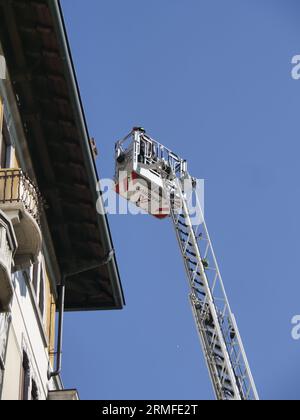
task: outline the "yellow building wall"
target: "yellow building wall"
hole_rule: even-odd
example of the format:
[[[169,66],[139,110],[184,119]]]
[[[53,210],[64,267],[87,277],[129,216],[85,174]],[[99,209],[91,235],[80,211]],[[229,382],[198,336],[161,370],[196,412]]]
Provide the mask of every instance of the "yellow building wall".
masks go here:
[[[46,269],[46,291],[45,302],[46,306],[45,327],[49,346],[48,350],[52,366],[54,361],[55,345],[55,331],[56,309],[56,305],[55,300],[53,294],[51,290],[51,285],[48,273]]]

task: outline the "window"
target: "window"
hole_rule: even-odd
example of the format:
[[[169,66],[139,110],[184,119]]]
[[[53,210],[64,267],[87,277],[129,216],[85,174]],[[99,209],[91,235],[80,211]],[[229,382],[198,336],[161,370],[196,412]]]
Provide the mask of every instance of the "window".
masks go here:
[[[1,160],[0,165],[1,163],[1,168],[6,168],[7,163],[8,147],[7,140],[5,135],[4,132],[3,132],[1,136],[1,147],[0,154]]]
[[[20,400],[26,401],[32,399],[30,398],[31,392],[31,385],[30,370],[30,366],[29,359],[27,354],[24,350],[23,353],[23,360],[21,370],[20,391]]]
[[[34,264],[32,270],[32,285],[36,296],[38,296],[39,283],[40,275],[41,264],[42,263],[38,262]]]
[[[38,401],[39,399],[39,394],[37,385],[34,379],[32,379],[31,386],[31,400],[34,401]]]
[[[0,97],[0,162],[1,168],[4,168],[5,166],[6,161],[6,157],[7,149],[6,140],[3,133],[3,129],[4,113],[4,106],[3,102]]]
[[[42,257],[42,256],[37,260],[39,261],[34,264],[32,268],[31,273],[32,286],[35,294],[36,302],[39,308],[42,318],[44,318],[45,312],[45,276],[44,261]]]
[[[20,400],[27,401],[31,400],[35,401],[39,400],[39,393],[36,381],[35,380],[32,376],[32,374],[30,366],[30,362],[27,354],[25,350],[23,350],[23,359],[21,371],[20,390]]]
[[[4,104],[1,98],[0,99],[0,167],[3,168],[10,168],[12,163],[12,153],[13,149],[11,144],[10,137],[7,125],[6,125],[4,113]]]
[[[39,299],[39,306],[40,312],[43,318],[44,318],[45,304],[45,285],[44,274],[43,265],[41,268],[40,276]]]

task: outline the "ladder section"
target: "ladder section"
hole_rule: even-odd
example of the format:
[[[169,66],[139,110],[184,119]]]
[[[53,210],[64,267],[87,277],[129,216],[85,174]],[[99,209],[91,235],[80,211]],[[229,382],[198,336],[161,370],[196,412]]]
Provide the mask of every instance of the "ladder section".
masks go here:
[[[258,395],[246,356],[235,319],[230,308],[218,266],[207,229],[198,197],[196,197],[198,210],[202,217],[202,222],[195,226],[191,220],[184,188],[184,183],[176,177],[171,193],[169,187],[165,184],[169,191],[171,206],[171,214],[189,282],[190,290],[190,299],[192,310],[215,393],[217,400],[259,400]],[[182,204],[180,211],[176,210],[174,203],[179,198]]]
[[[147,135],[145,130],[140,127],[135,127],[130,134],[116,144],[116,183],[120,182],[119,177],[124,171],[127,179],[134,178],[136,191],[142,192],[145,181],[146,187],[145,199],[147,203],[159,203],[158,212],[148,206],[147,211],[154,216],[164,217],[171,216],[176,232],[177,238],[184,263],[190,288],[189,296],[192,310],[215,393],[217,400],[255,400],[259,399],[235,319],[230,308],[201,207],[196,191],[195,181],[188,172],[186,161]],[[196,225],[192,219],[189,210],[189,190],[191,184],[194,188],[197,211],[201,216]],[[139,204],[131,196],[125,194],[125,198]]]

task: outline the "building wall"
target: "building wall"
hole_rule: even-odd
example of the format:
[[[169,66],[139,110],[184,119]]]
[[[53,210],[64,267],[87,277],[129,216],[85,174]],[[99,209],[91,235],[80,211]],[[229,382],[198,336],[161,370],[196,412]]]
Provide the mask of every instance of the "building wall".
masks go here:
[[[48,394],[48,381],[47,374],[49,366],[49,351],[48,339],[44,323],[37,309],[34,301],[34,297],[31,291],[26,278],[22,272],[14,274],[14,280],[15,292],[11,311],[12,317],[5,364],[5,370],[2,399],[6,400],[19,399],[22,377],[21,372],[21,368],[23,360],[23,353],[25,350],[30,362],[30,368],[31,374],[37,384],[40,399],[46,399]]]
[[[14,330],[11,330],[8,340],[8,349],[6,359],[4,362],[5,364],[5,371],[3,384],[2,397],[3,400],[18,400],[20,396],[20,381],[22,360],[22,356],[21,352]]]
[[[35,399],[36,395],[40,399],[47,399],[49,390],[56,390],[61,385],[56,381],[48,381],[49,364],[52,367],[55,341],[55,306],[54,287],[55,281],[48,273],[55,271],[50,269],[51,261],[46,260],[42,251],[36,264],[27,270],[13,274],[12,279],[14,290],[14,294],[9,314],[0,313],[0,354],[3,360],[0,364],[0,400]],[[26,147],[26,142],[16,102],[9,79],[9,74],[6,80],[0,80],[0,133],[4,127],[9,134],[9,151],[6,147],[7,159],[3,159],[4,146],[0,148],[0,161],[3,168],[22,168],[22,170],[31,170],[30,155]],[[48,248],[44,240],[43,249]],[[0,134],[0,144],[4,137]],[[6,326],[4,320],[9,319]]]

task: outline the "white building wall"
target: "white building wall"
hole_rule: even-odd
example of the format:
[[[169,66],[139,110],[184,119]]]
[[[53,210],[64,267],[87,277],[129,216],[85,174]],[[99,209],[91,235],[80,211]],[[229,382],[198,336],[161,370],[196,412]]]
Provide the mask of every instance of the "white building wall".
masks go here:
[[[5,400],[18,400],[20,393],[20,379],[22,360],[22,356],[20,348],[18,344],[17,339],[15,333],[11,328],[8,341],[8,350],[7,355],[5,363],[5,370],[3,386],[2,399]]]
[[[23,350],[25,350],[30,362],[30,370],[32,377],[35,381],[39,392],[39,399],[43,400],[47,399],[48,393],[48,389],[56,389],[54,383],[49,383],[47,376],[49,363],[48,346],[47,340],[43,330],[43,326],[35,309],[35,304],[27,283],[22,273],[18,273],[14,278],[15,288],[15,292],[11,311],[12,319],[9,334],[5,367],[2,396],[2,400],[12,400],[19,399],[20,389],[21,370],[23,354]]]

